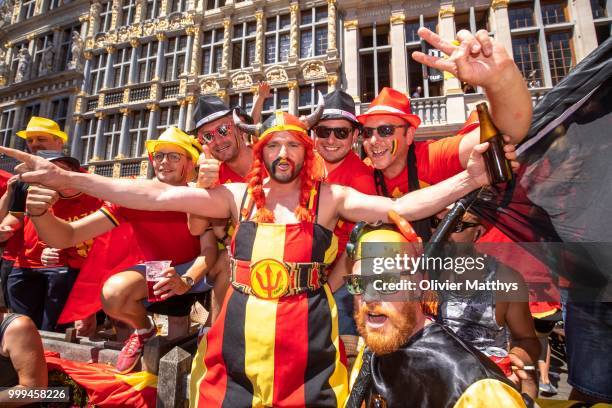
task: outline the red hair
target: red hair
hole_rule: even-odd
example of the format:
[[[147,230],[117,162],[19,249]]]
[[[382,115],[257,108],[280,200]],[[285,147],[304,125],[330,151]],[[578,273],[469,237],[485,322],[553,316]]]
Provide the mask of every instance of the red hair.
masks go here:
[[[253,149],[254,159],[251,170],[247,176],[248,186],[253,202],[257,209],[254,220],[261,223],[273,223],[275,220],[273,212],[265,207],[266,203],[265,193],[263,189],[263,181],[268,175],[264,164],[262,151],[267,142],[266,138],[255,145]],[[315,159],[312,142],[306,136],[298,132],[288,131],[300,141],[305,148],[305,156],[303,166],[300,172],[300,192],[298,205],[294,212],[298,220],[312,222],[314,218],[308,208],[312,190],[315,183],[315,175],[314,171]]]

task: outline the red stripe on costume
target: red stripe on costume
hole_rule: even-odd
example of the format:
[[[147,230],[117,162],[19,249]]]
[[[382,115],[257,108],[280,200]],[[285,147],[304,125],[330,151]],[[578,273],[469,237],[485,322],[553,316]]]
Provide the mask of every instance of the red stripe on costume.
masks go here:
[[[285,241],[285,245],[283,255],[283,260],[287,262],[310,262],[312,257],[313,235],[313,230],[314,224],[310,223],[304,223],[300,224],[286,224]]]
[[[275,347],[274,354],[274,375],[273,402],[274,406],[305,406],[305,398],[304,378],[307,366],[308,348],[308,299],[305,293],[280,299],[277,306]],[[291,391],[290,395],[285,393]],[[291,364],[286,363],[290,360]]]
[[[204,362],[206,367],[205,381],[202,381],[199,392],[199,400],[196,406],[209,407],[221,407],[225,398],[227,383],[227,371],[225,363],[222,356],[222,350],[224,330],[226,324],[231,324],[234,322],[226,321],[227,304],[235,289],[230,285],[227,291],[220,313],[215,324],[211,327],[211,331],[216,330],[215,336],[210,336],[210,330],[206,337],[207,349]],[[213,387],[205,387],[211,383],[216,385]]]

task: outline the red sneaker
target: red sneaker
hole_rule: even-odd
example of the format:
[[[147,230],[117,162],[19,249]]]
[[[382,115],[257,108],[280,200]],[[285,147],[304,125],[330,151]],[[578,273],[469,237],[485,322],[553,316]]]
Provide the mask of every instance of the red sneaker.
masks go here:
[[[156,336],[156,328],[154,324],[150,331],[144,334],[139,334],[136,332],[132,333],[125,343],[119,355],[116,366],[117,371],[122,374],[128,373],[135,367],[139,360],[143,350],[144,344],[152,338]]]

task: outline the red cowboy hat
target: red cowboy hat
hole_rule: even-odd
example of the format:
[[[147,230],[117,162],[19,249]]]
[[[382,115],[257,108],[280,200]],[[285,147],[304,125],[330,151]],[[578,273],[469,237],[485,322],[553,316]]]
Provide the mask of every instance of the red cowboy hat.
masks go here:
[[[421,119],[416,115],[412,114],[411,110],[410,99],[403,93],[388,87],[384,87],[376,98],[371,103],[366,113],[357,116],[358,121],[362,124],[364,124],[367,118],[371,116],[384,114],[397,116],[402,118],[408,122],[411,125],[416,128],[420,125]]]

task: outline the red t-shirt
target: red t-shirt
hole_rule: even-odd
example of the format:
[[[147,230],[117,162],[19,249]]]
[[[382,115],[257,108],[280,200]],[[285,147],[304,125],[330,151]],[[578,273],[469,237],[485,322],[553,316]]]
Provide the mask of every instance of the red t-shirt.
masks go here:
[[[418,175],[421,187],[425,187],[442,181],[464,170],[460,162],[459,153],[459,144],[464,135],[458,135],[438,140],[431,140],[419,142],[414,142]],[[398,198],[408,193],[408,169],[407,165],[402,172],[397,176],[391,179],[384,177],[387,190],[392,198]]]
[[[65,198],[61,198],[52,206],[52,211],[55,216],[69,222],[77,220],[86,216],[98,210],[102,204],[102,201],[94,197],[84,194],[80,194],[75,197]],[[24,268],[45,268],[40,259],[42,252],[48,245],[40,240],[33,223],[28,217],[25,217],[23,231],[24,236],[23,247],[19,253],[14,266]],[[69,248],[64,249],[60,251],[60,262],[53,267],[62,266],[68,266],[72,268],[80,269],[87,257],[89,251],[93,242],[93,238]]]
[[[173,265],[177,265],[191,261],[200,254],[200,245],[199,238],[190,234],[187,223],[187,214],[181,212],[161,211],[146,211],[130,209],[106,202],[100,209],[109,219],[113,224],[117,226],[123,223],[131,223],[135,243],[139,248],[142,258],[139,262],[158,260],[171,260]]]
[[[235,172],[223,161],[220,166],[219,173],[219,184],[234,183],[241,183],[245,182],[245,178],[241,176]]]
[[[376,195],[376,192],[372,170],[360,160],[358,156],[351,151],[339,165],[327,175],[325,181],[328,183],[351,187],[360,192],[371,195]],[[334,233],[338,239],[338,254],[342,254],[348,241],[350,233],[355,224],[343,220],[339,220],[335,228]]]

